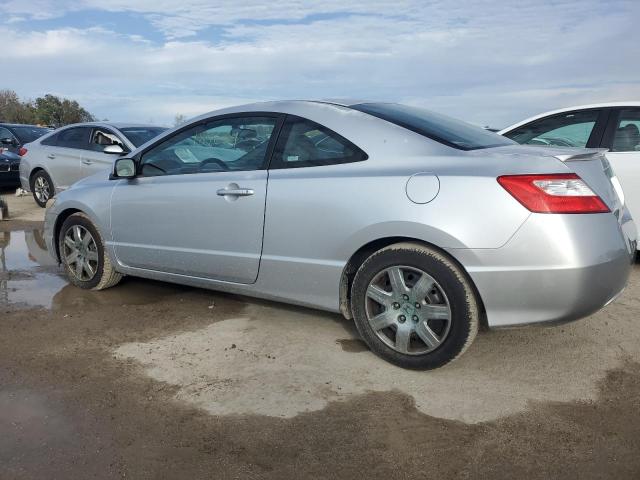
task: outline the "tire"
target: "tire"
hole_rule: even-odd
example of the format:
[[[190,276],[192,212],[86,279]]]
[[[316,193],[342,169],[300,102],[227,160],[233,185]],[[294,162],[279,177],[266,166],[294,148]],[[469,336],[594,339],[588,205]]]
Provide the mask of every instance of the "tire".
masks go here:
[[[87,216],[82,213],[75,213],[67,218],[61,227],[58,242],[60,257],[66,273],[71,283],[83,289],[102,290],[116,285],[122,279],[122,274],[116,272],[108,256],[104,250],[104,242],[98,230]]]
[[[39,170],[34,174],[33,174],[30,180],[30,188],[34,199],[38,206],[45,209],[47,201],[55,195],[55,190],[53,182],[45,170]]]
[[[416,243],[398,243],[379,250],[366,259],[356,273],[351,289],[351,306],[357,330],[365,342],[373,352],[387,361],[404,368],[425,370],[438,368],[460,357],[474,340],[479,327],[479,307],[475,292],[465,273],[447,257],[435,249]]]

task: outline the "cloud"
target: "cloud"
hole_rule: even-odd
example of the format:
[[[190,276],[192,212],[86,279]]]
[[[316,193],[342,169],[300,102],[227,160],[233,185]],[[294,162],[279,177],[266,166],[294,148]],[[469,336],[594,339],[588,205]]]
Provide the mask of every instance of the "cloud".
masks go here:
[[[398,0],[393,2],[304,1],[288,0],[266,9],[264,2],[230,2],[142,0],[34,2],[25,1],[0,4],[0,10],[27,18],[59,16],[56,25],[39,32],[30,21],[0,26],[12,67],[3,73],[4,84],[22,95],[35,96],[50,92],[77,98],[100,117],[170,123],[175,113],[194,115],[217,107],[255,99],[351,97],[402,101],[442,111],[477,123],[503,126],[534,113],[568,104],[639,98],[640,64],[632,60],[637,58],[638,33],[635,20],[640,14],[640,4],[623,0],[614,2],[576,1],[507,3],[462,1],[456,2]],[[136,13],[139,32],[116,25],[85,27],[65,23],[65,15],[94,10]],[[145,22],[162,33],[164,40],[150,40],[140,22]]]

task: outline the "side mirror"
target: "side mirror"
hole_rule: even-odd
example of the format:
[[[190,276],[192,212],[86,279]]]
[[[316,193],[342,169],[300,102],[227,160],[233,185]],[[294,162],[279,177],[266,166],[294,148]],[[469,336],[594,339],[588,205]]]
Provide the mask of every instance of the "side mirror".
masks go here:
[[[16,144],[16,143],[15,139],[11,138],[2,138],[0,141],[0,143],[4,145],[8,145],[15,146]]]
[[[136,175],[136,166],[134,160],[130,158],[120,158],[116,160],[114,167],[114,172],[110,178],[113,179],[133,179]]]
[[[103,153],[110,154],[114,154],[121,155],[128,152],[125,151],[121,146],[117,144],[112,144],[114,145],[110,145],[106,146],[103,150]]]

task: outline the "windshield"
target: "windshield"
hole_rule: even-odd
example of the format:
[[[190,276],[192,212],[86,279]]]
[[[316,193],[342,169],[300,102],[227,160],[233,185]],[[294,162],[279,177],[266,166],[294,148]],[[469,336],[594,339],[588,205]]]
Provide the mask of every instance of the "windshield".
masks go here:
[[[24,144],[32,142],[38,138],[51,131],[51,130],[46,128],[33,126],[15,126],[10,128],[16,137],[17,137],[21,144]]]
[[[398,104],[386,103],[366,103],[351,106],[351,108],[377,117],[413,131],[436,141],[455,148],[465,150],[470,150],[517,144],[516,142],[484,129],[453,118],[423,109]]]
[[[168,129],[167,128],[159,127],[128,127],[119,129],[136,148],[157,136],[161,133]]]

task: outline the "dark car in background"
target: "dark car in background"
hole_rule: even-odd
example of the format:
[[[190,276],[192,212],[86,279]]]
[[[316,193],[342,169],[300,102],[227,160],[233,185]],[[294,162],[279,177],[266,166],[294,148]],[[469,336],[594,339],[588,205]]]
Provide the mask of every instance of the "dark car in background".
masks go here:
[[[4,123],[0,123],[0,187],[17,187],[20,185],[19,172],[19,167],[21,158],[26,152],[24,145],[33,141],[51,131],[49,128],[31,125]]]

